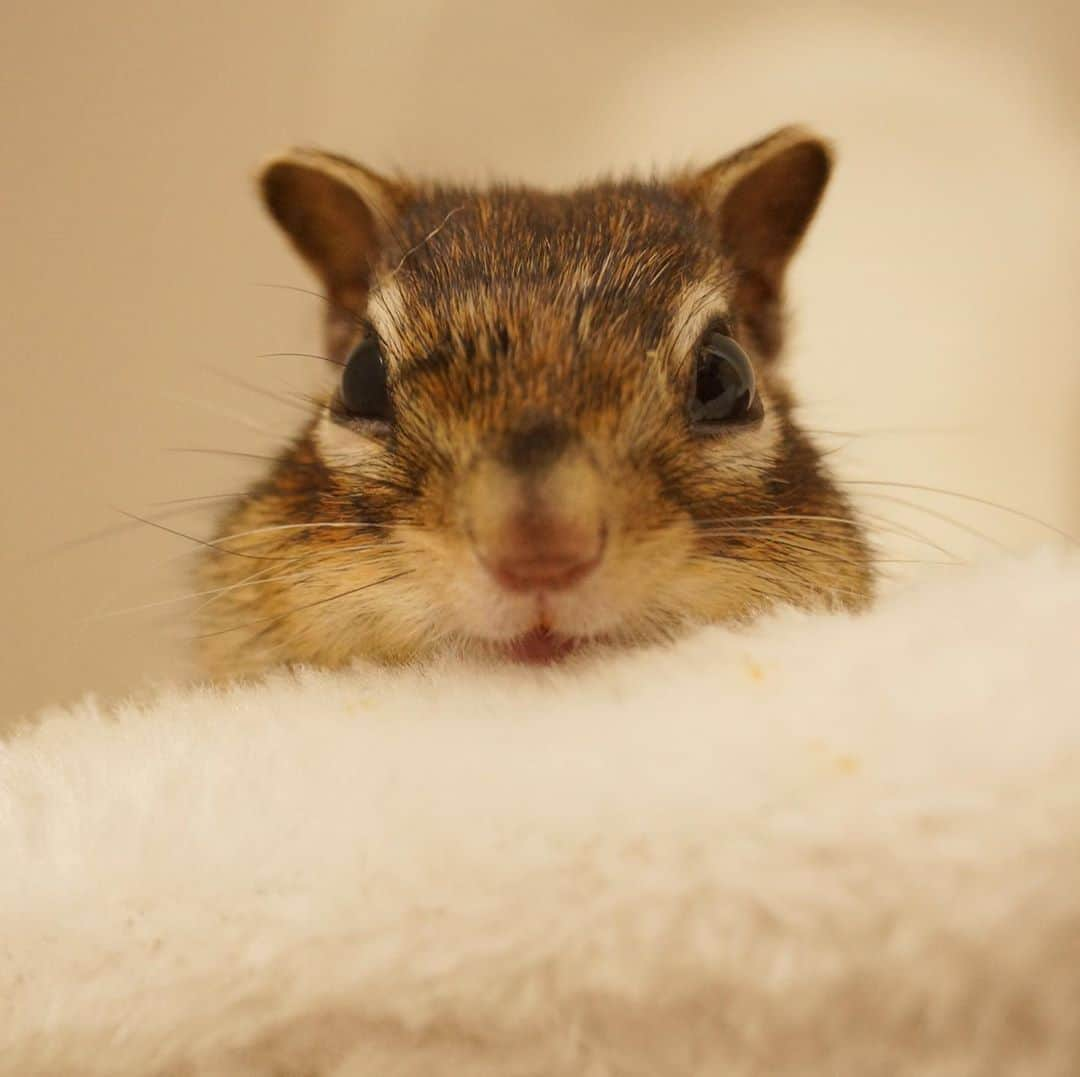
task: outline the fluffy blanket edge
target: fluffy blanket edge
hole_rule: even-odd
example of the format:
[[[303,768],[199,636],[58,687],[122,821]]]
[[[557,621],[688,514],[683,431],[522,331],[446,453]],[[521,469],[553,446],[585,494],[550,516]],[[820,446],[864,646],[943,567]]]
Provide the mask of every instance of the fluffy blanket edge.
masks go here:
[[[254,685],[166,692],[150,705],[103,708],[92,700],[46,713],[0,746],[0,1074],[272,1074],[643,1077],[647,1075],[863,1075],[1074,1074],[1080,1057],[1080,562],[1046,553],[915,586],[861,617],[782,614],[742,631],[712,627],[673,646],[553,671],[460,669],[281,674]]]

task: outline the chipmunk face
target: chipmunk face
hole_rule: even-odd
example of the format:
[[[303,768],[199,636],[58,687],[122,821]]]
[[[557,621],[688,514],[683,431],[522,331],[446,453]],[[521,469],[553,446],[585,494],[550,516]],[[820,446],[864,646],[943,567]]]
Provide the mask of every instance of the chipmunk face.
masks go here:
[[[791,397],[778,369],[783,272],[821,197],[831,165],[826,147],[807,133],[789,128],[699,173],[657,183],[607,183],[560,195],[506,187],[483,192],[389,181],[343,158],[302,151],[271,162],[261,180],[268,208],[328,288],[328,351],[339,378],[274,470],[232,513],[204,569],[209,585],[223,588],[206,608],[204,656],[220,672],[258,669],[284,660],[337,666],[358,656],[400,662],[444,649],[546,662],[587,645],[621,645],[668,636],[687,624],[745,618],[777,602],[851,606],[867,600],[871,574],[862,532],[791,415]]]

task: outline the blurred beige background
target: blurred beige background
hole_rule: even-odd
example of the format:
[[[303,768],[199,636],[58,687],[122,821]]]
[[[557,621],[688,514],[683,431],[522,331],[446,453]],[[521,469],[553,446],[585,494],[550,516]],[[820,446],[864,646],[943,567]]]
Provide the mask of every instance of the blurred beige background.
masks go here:
[[[835,182],[791,283],[797,321],[790,357],[812,427],[836,433],[837,465],[850,477],[931,485],[990,499],[1080,532],[1080,367],[1072,325],[1080,275],[1080,11],[1075,4],[768,3],[619,0],[535,5],[438,2],[140,2],[5,4],[0,20],[3,328],[3,707],[10,714],[93,690],[109,695],[185,671],[188,602],[117,613],[184,594],[191,544],[139,526],[56,553],[56,545],[125,522],[116,509],[154,515],[165,501],[239,490],[260,466],[251,458],[174,449],[267,453],[300,418],[292,406],[263,396],[302,387],[317,375],[309,360],[256,358],[263,351],[313,350],[319,313],[315,299],[257,284],[310,284],[257,209],[249,177],[262,156],[290,142],[326,144],[377,165],[476,178],[504,176],[557,185],[612,170],[707,160],[777,125],[798,119],[835,138],[841,159]],[[963,559],[992,556],[996,542],[1017,550],[1054,537],[1042,527],[971,502],[901,487],[858,487],[872,511],[904,522]],[[205,534],[207,513],[173,504],[170,525]],[[912,542],[907,557],[937,557],[932,548]],[[918,501],[914,510],[883,498]]]

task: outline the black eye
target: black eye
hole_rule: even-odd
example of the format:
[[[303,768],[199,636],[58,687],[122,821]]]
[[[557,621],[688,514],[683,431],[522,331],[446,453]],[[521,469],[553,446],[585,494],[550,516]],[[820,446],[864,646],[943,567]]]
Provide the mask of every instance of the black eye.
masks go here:
[[[714,331],[708,334],[701,345],[696,362],[694,387],[689,406],[689,416],[692,423],[704,432],[719,425],[751,421],[761,417],[762,409],[756,391],[754,371],[748,356],[734,339],[720,332]]]
[[[343,408],[352,417],[386,422],[392,420],[392,408],[388,391],[386,370],[377,337],[371,336],[358,344],[349,355],[343,370],[340,388],[340,397]]]

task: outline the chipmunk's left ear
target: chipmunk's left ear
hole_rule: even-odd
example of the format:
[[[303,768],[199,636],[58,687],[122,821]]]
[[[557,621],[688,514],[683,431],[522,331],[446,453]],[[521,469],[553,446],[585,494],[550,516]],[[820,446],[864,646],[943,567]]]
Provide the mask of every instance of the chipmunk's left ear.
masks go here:
[[[681,178],[675,186],[698,202],[716,221],[721,247],[733,260],[740,276],[734,304],[762,356],[771,357],[779,351],[782,341],[782,302],[784,274],[817,209],[832,171],[832,153],[827,143],[806,128],[788,126],[697,173]]]

